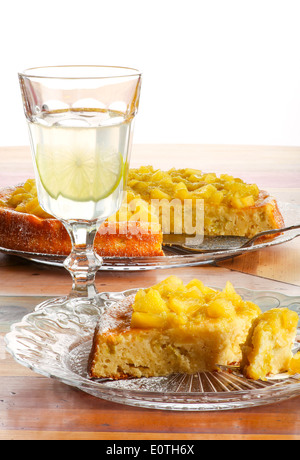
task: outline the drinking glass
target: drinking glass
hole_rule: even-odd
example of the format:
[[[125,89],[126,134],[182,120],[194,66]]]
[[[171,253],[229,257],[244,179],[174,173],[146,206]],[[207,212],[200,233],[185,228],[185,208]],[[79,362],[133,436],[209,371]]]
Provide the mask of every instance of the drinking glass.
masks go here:
[[[100,224],[120,208],[126,183],[133,130],[133,122],[138,110],[141,81],[141,74],[137,69],[109,66],[46,66],[48,67],[31,68],[19,73],[19,78],[25,115],[27,120],[39,202],[45,211],[61,221],[69,233],[72,244],[72,251],[63,264],[73,278],[73,286],[69,297],[93,298],[97,293],[95,286],[95,276],[103,261],[95,251],[93,245],[95,236]]]

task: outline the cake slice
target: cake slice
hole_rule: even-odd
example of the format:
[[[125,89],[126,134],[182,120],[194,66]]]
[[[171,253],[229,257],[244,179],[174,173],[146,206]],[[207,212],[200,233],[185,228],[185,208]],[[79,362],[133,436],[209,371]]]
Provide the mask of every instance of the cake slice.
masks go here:
[[[150,288],[139,290],[136,294],[107,309],[100,320],[95,330],[89,362],[88,372],[91,378],[102,378],[121,379],[135,377],[165,376],[174,373],[193,373],[203,371],[211,371],[217,368],[217,364],[226,365],[240,362],[242,356],[240,346],[245,340],[252,322],[261,312],[258,306],[241,298],[230,283],[221,291],[210,288],[197,279],[190,281],[186,286],[178,277],[172,276]]]
[[[290,367],[296,369],[296,358],[291,367],[292,353],[292,347],[295,339],[298,321],[298,314],[287,308],[276,308],[266,311],[260,315],[254,320],[245,343],[242,347],[242,355],[241,370],[246,377],[256,380],[265,380],[267,376],[289,371]]]

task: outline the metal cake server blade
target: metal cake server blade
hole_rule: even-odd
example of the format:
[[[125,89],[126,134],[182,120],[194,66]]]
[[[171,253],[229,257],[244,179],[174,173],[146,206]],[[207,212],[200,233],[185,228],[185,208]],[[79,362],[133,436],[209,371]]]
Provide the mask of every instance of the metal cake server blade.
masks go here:
[[[163,239],[163,247],[171,252],[179,254],[206,253],[224,251],[236,249],[243,249],[251,246],[261,238],[284,233],[288,231],[300,229],[300,224],[287,227],[260,232],[250,239],[245,237],[233,236],[206,236],[200,240],[199,244],[196,239],[194,245],[192,237],[185,235],[168,235],[164,234]],[[300,231],[299,233],[295,237],[300,236]]]

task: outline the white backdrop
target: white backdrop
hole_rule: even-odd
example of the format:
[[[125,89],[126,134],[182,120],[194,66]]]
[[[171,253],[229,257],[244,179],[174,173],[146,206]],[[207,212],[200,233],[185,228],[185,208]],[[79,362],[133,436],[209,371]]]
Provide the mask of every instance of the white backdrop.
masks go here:
[[[66,64],[99,64],[133,66],[143,71],[140,111],[136,121],[134,143],[170,143],[300,145],[300,0],[60,0],[10,0],[1,3],[1,22],[0,33],[1,47],[0,124],[0,145],[26,145],[28,141],[16,72],[32,66]]]

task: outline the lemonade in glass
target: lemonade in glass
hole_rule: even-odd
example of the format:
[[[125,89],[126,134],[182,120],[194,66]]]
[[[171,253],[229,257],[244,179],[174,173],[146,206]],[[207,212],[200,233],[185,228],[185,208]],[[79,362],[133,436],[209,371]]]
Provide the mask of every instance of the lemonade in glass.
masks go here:
[[[141,73],[135,69],[109,66],[56,66],[29,69],[19,74],[19,78],[25,114],[28,125],[39,203],[44,210],[61,221],[68,231],[72,242],[72,251],[64,264],[73,277],[73,286],[70,297],[92,297],[96,296],[95,275],[103,260],[94,252],[93,243],[99,225],[120,208],[125,188],[132,140],[133,122],[138,109],[141,81]]]
[[[122,115],[111,111],[89,111],[82,109],[57,113],[53,112],[47,113],[37,121],[28,123],[32,147],[34,153],[39,201],[42,207],[57,218],[66,220],[75,219],[91,220],[108,217],[120,208],[124,183],[131,131],[132,120],[126,121]]]

